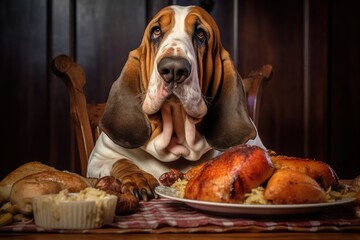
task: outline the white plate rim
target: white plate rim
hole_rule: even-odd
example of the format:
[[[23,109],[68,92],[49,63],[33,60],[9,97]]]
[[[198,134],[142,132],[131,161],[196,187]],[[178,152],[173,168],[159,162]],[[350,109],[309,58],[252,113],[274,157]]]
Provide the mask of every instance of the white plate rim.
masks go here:
[[[347,198],[339,200],[332,202],[321,203],[299,204],[281,204],[273,205],[243,204],[223,203],[203,201],[197,200],[187,199],[176,196],[176,190],[172,188],[165,186],[159,186],[155,188],[155,192],[161,197],[172,200],[185,203],[187,205],[200,210],[217,214],[226,215],[237,215],[241,214],[248,215],[278,215],[289,214],[310,213],[318,211],[325,208],[329,208],[334,206],[341,205],[353,202],[356,198]]]

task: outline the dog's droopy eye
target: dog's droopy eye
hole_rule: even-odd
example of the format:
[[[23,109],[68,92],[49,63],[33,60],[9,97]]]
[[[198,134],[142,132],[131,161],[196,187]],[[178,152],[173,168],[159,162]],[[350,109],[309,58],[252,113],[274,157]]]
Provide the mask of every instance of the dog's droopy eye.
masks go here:
[[[151,39],[154,40],[158,39],[161,35],[162,33],[160,27],[156,26],[152,28],[151,33]]]
[[[197,30],[196,28],[196,36],[198,40],[202,43],[206,41],[206,33],[202,28],[198,28]]]

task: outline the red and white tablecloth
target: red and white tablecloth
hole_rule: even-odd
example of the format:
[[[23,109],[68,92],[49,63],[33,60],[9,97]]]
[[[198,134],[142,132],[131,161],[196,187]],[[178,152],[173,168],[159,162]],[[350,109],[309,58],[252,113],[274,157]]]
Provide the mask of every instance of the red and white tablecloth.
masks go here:
[[[336,231],[360,231],[360,218],[356,217],[354,213],[353,206],[349,204],[338,206],[308,215],[302,216],[253,218],[251,217],[226,217],[208,214],[197,210],[188,206],[183,203],[165,199],[158,199],[147,202],[141,202],[140,206],[136,212],[130,215],[124,216],[116,216],[115,221],[98,229],[76,230],[68,230],[46,229],[37,226],[33,223],[24,224],[20,223],[5,226],[0,228],[0,232],[35,232],[92,233],[114,233],[145,232],[153,233],[188,232],[258,232],[281,231],[299,231],[303,232]]]

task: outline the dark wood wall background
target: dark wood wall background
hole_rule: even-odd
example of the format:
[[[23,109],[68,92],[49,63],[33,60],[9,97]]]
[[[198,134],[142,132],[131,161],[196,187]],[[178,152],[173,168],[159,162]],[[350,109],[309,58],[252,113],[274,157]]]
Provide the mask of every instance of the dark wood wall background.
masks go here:
[[[330,163],[341,178],[352,178],[360,174],[359,141],[360,65],[360,29],[359,0],[319,0],[270,0],[215,1],[211,13],[219,25],[224,46],[232,55],[241,75],[245,75],[254,69],[268,63],[274,66],[273,77],[266,87],[262,98],[259,131],[265,145],[281,154],[319,159]],[[71,164],[77,157],[72,151],[76,149],[72,126],[69,118],[68,95],[64,83],[49,71],[49,62],[60,53],[69,54],[84,67],[87,74],[86,94],[88,101],[105,101],[112,82],[118,77],[129,51],[139,46],[147,22],[161,7],[174,3],[181,5],[199,5],[201,1],[89,0],[1,0],[0,5],[0,43],[1,49],[0,60],[2,112],[0,173],[2,177],[18,166],[29,161],[40,161],[58,168],[79,172],[79,164]]]

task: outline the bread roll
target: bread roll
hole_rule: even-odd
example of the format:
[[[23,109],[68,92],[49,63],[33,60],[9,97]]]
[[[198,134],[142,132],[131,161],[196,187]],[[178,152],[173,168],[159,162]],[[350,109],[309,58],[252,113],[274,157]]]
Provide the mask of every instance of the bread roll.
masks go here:
[[[12,187],[15,182],[24,177],[32,174],[44,171],[51,170],[55,170],[54,168],[39,162],[29,162],[20,166],[16,169],[7,175],[0,183],[0,203],[3,202],[8,202],[10,198],[10,192]]]
[[[63,171],[53,170],[44,171],[26,176],[22,178],[13,184],[10,194],[10,200],[13,205],[22,213],[27,215],[32,213],[32,198],[36,196],[53,193],[58,193],[62,190],[67,188],[69,192],[78,192],[83,189],[90,186],[89,182],[84,178],[77,174]]]

